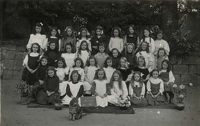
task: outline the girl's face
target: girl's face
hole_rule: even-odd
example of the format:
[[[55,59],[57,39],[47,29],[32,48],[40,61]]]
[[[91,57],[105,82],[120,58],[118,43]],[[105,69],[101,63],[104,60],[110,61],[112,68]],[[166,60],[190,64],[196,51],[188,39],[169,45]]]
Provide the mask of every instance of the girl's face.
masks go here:
[[[112,51],[113,57],[118,57],[118,51],[117,50],[114,50]]]
[[[146,44],[148,43],[143,42],[141,46],[142,50],[146,50],[148,45]]]
[[[157,39],[160,39],[158,40],[162,39],[163,36],[162,33],[158,33],[160,34],[157,34]]]
[[[58,66],[59,68],[63,68],[64,64],[62,61],[58,61]]]
[[[98,77],[101,81],[102,80],[104,76],[104,73],[101,69],[98,73]]]
[[[128,53],[132,53],[133,51],[133,46],[132,45],[128,45],[127,47],[127,51]]]
[[[56,36],[57,32],[55,29],[52,29],[51,34],[52,36]]]
[[[39,48],[38,45],[34,44],[33,46],[32,44],[32,49],[35,54],[37,52]]]
[[[163,57],[165,55],[165,51],[163,50],[159,50],[158,55],[160,56],[158,57]]]
[[[97,28],[96,33],[99,37],[100,36],[102,32],[99,28],[98,30]]]
[[[55,43],[50,43],[49,47],[50,45],[50,49],[54,50],[56,46]]]
[[[78,82],[78,77],[79,77],[78,73],[74,73],[72,76],[73,83],[74,82]]]
[[[121,67],[126,67],[126,61],[122,59],[120,61]]]
[[[85,41],[83,44],[82,42],[81,48],[82,50],[86,50],[87,46],[87,43]]]
[[[152,74],[152,77],[156,79],[157,79],[159,74],[158,71],[154,71]]]
[[[167,70],[168,66],[169,65],[165,62],[163,62],[162,67],[163,69]]]
[[[87,31],[86,30],[82,30],[81,33],[82,33],[82,37],[86,37],[87,35]]]
[[[134,74],[134,79],[135,81],[139,81],[140,79],[140,75],[138,74]]]
[[[115,81],[118,81],[119,79],[119,74],[118,73],[114,73],[114,75],[113,76]]]
[[[35,29],[36,33],[41,33],[42,28],[40,26],[36,26]]]
[[[91,66],[95,66],[95,59],[90,59],[89,62]]]
[[[139,66],[143,67],[145,62],[143,58],[139,58],[138,61]]]
[[[111,67],[112,65],[112,60],[107,60],[107,65]]]
[[[105,49],[105,47],[103,46],[99,46],[99,51],[100,53],[104,53]]]
[[[119,32],[116,28],[113,33],[114,33],[114,37],[118,37],[119,36]]]
[[[72,35],[72,29],[68,28],[67,31],[67,35],[70,36]]]
[[[75,64],[76,66],[77,67],[81,67],[81,61],[79,60],[77,60]]]
[[[144,31],[144,35],[145,37],[149,37],[149,31],[145,29]]]
[[[134,33],[134,31],[133,27],[129,27],[129,33],[132,34]]]
[[[48,75],[49,77],[53,77],[55,73],[54,74],[54,70],[48,70]]]
[[[44,57],[41,61],[41,65],[44,66],[48,65],[47,64],[47,59],[45,58]]]
[[[70,45],[66,45],[66,51],[67,53],[71,53],[72,51],[72,49]]]

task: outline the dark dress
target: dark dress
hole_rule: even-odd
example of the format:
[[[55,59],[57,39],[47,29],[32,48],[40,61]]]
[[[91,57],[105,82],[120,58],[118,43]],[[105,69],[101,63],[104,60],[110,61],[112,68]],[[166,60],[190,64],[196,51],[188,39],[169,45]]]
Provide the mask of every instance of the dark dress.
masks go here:
[[[134,34],[133,35],[133,36],[126,35],[126,38],[127,44],[134,44],[136,48],[137,46],[137,37],[138,37],[136,33]]]
[[[129,69],[123,69],[119,68],[118,70],[121,72],[123,81],[127,81],[125,80],[127,79],[129,74],[131,74],[131,70]]]
[[[138,71],[142,73],[143,74],[142,77],[144,79],[144,81],[149,73],[149,70],[146,68],[135,67],[133,70],[136,71]]]
[[[101,37],[97,37],[95,34],[95,36],[91,38],[91,43],[92,53],[90,54],[94,55],[98,53],[99,49],[99,45],[102,44],[103,44],[105,48],[105,52],[107,52],[108,45],[108,41],[106,37],[107,36],[102,35]]]
[[[120,61],[120,57],[114,58],[116,57],[112,57],[112,62],[113,68],[117,69],[118,68],[119,68]]]
[[[51,37],[49,38],[48,39],[48,43],[55,43],[56,45],[56,50],[59,51],[59,38],[55,37],[57,38]]]
[[[124,53],[124,57],[126,57],[128,62],[129,62],[129,68],[132,69],[136,66],[136,56],[134,54],[130,53],[126,53],[125,55]]]
[[[35,85],[33,84],[37,82],[37,71],[34,73],[29,72],[27,68],[24,68],[22,75],[22,80],[24,81],[29,85]],[[28,54],[28,63],[27,64],[29,68],[34,70],[37,69],[37,68],[39,64],[39,59],[40,55],[39,55],[35,57],[30,56],[30,54]]]
[[[48,66],[51,66],[56,67],[57,65],[57,61],[60,57],[61,55],[59,51],[48,49],[46,53],[45,51],[44,57],[45,55],[48,59]]]

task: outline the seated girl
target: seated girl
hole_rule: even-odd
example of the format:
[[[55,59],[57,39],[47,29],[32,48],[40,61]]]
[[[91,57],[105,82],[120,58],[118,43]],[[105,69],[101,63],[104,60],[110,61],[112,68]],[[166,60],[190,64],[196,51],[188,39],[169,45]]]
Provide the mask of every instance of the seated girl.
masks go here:
[[[106,72],[102,69],[98,69],[95,74],[94,82],[93,82],[91,90],[93,95],[97,96],[96,97],[97,102],[97,106],[106,107],[108,105],[107,98],[107,93],[108,89],[107,88],[107,83],[108,85],[105,73]]]
[[[164,102],[163,91],[164,93],[164,86],[163,82],[159,77],[158,79],[159,74],[159,71],[155,69],[151,72],[151,77],[149,79],[147,83],[147,100],[149,105],[160,105],[160,103]]]
[[[146,100],[144,96],[145,96],[145,84],[143,82],[141,75],[141,73],[137,71],[135,71],[133,75],[132,79],[129,86],[129,92],[131,104],[138,106],[145,106],[147,104]]]
[[[81,75],[77,72],[79,71],[76,70],[72,71],[70,77],[70,81],[68,82],[64,82],[67,83],[66,90],[64,91],[66,91],[64,95],[61,95],[61,99],[63,100],[61,100],[64,105],[69,105],[70,101],[74,98],[79,98],[83,95],[84,91],[83,82],[81,82]]]
[[[117,70],[113,73],[110,83],[110,93],[112,94],[107,96],[108,102],[116,106],[124,107],[125,105],[126,107],[130,106],[130,101],[128,99],[128,92],[126,84],[122,79],[122,75],[121,75],[120,71],[117,71]]]
[[[113,68],[112,59],[111,57],[108,57],[105,62],[104,67],[105,68],[103,68],[106,74],[107,79],[108,83],[109,83],[114,71],[117,69]]]

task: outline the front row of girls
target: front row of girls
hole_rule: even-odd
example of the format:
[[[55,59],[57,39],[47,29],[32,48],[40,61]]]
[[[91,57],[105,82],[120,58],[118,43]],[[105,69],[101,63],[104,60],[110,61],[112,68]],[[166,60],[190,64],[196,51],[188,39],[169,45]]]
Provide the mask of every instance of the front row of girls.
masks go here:
[[[131,102],[135,104],[141,101],[145,102],[145,97],[150,105],[158,104],[163,101],[163,98],[169,102],[173,102],[173,85],[175,80],[172,72],[170,68],[168,60],[164,59],[161,63],[161,70],[152,70],[151,75],[146,67],[146,62],[144,56],[139,56],[137,60],[137,65],[133,64],[134,68],[130,67],[131,65],[126,57],[122,57],[115,61],[115,56],[119,53],[113,49],[113,57],[110,57],[104,53],[104,49],[103,46],[99,48],[100,52],[104,56],[100,57],[101,54],[89,57],[88,60],[84,59],[85,55],[81,56],[84,52],[79,50],[80,55],[73,60],[68,60],[72,57],[66,56],[67,60],[61,57],[56,60],[58,61],[51,60],[45,55],[41,57],[39,51],[40,53],[40,47],[38,43],[33,43],[31,47],[31,53],[27,54],[24,60],[23,64],[25,68],[23,74],[22,79],[32,86],[36,86],[35,90],[36,89],[40,89],[40,91],[36,91],[36,97],[41,101],[46,101],[45,103],[59,102],[58,95],[59,94],[61,99],[59,100],[64,104],[69,104],[70,100],[74,97],[79,97],[83,95],[90,95],[92,94],[97,96],[97,104],[100,106],[105,106],[109,103],[119,106],[128,105],[129,101],[128,96],[130,96]],[[66,51],[70,53],[72,49],[71,46],[66,46]],[[87,49],[85,41],[85,45],[81,42],[81,49]],[[52,67],[52,61],[55,66]],[[102,63],[102,59],[106,61]]]

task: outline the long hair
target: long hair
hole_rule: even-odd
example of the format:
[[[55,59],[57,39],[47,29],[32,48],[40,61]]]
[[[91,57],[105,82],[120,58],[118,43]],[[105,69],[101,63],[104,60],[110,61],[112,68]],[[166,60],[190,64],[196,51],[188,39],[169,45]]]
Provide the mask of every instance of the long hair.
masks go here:
[[[114,31],[117,30],[119,34],[118,37],[122,38],[122,32],[120,27],[115,27],[112,29],[111,36],[112,37],[116,37],[114,35]]]
[[[57,60],[57,64],[56,67],[58,67],[58,63],[60,60],[63,64],[63,68],[66,68],[67,66],[64,58],[62,57],[61,57]]]
[[[167,54],[165,49],[163,48],[159,48],[157,54],[157,58],[159,58],[159,51],[163,50],[164,52],[164,56],[168,55]]]
[[[82,55],[81,54],[81,49],[82,51],[81,45],[82,47],[83,43],[86,43],[86,49],[88,53],[89,51],[89,49],[87,41],[83,40],[84,41],[81,41],[80,47],[78,49],[78,54]]]
[[[106,80],[107,79],[106,74],[103,68],[99,68],[101,69],[97,69],[95,73],[94,80],[97,79],[95,80],[99,79],[98,74],[98,72],[103,71],[104,74],[103,79],[104,80]]]
[[[119,88],[122,89],[122,81],[123,81],[121,72],[117,70],[115,71],[114,71],[111,78],[110,83],[111,88],[113,88],[114,81],[116,81],[114,78],[114,74],[118,74],[119,76],[118,81],[117,79],[119,86]]]
[[[134,56],[135,52],[135,44],[131,43],[127,43],[127,45],[125,49],[125,53],[124,51],[125,55],[125,57],[128,53],[128,46],[132,46],[133,49],[131,54]]]
[[[63,37],[64,39],[68,37],[72,37],[74,38],[75,37],[74,30],[72,26],[66,26],[65,30],[64,31]],[[72,36],[68,35],[67,30],[69,30],[69,28],[72,32],[72,35],[70,35]]]
[[[81,76],[78,72],[77,70],[73,70],[71,73],[70,77],[70,81],[74,82],[73,81],[73,76],[72,78],[73,74],[78,74],[78,81],[82,80],[81,79]]]
[[[146,66],[146,62],[144,57],[143,56],[139,56],[137,59],[137,66],[139,66],[139,59],[142,59],[144,62],[144,66],[143,64],[144,68]]]
[[[157,69],[153,69],[150,74],[150,78],[151,77],[153,76],[153,72],[157,71],[159,74],[159,70]]]
[[[64,49],[64,53],[67,53],[66,48],[66,46],[70,46],[71,48],[71,53],[75,53],[75,49],[71,43],[66,43]]]
[[[86,66],[90,66],[90,60],[93,59],[94,59],[96,68],[97,66],[97,62],[95,57],[94,56],[90,56],[87,61],[86,64]]]
[[[44,34],[45,30],[44,32],[44,27],[42,26],[44,26],[42,22],[37,22],[35,26],[33,28],[33,32],[31,33],[36,34],[36,32],[35,28],[37,27],[41,27],[41,31],[40,34]]]
[[[163,68],[163,63],[167,63],[168,65],[167,72],[170,72],[171,70],[171,65],[169,61],[170,60],[163,60],[161,64],[162,64],[161,67],[162,70]]]
[[[33,52],[33,46],[35,45],[39,46],[38,47],[37,53],[40,53],[40,45],[37,43],[33,43],[31,46],[31,52]]]
[[[143,80],[141,74],[141,72],[137,71],[136,70],[133,74],[132,78],[130,84],[131,82],[131,86],[134,86],[135,77],[134,79],[135,74],[139,75],[140,76],[139,83],[141,87],[143,84]]]
[[[119,68],[123,67],[121,65],[121,60],[124,60],[126,62],[125,67],[127,70],[128,68],[128,62],[126,57],[121,57],[120,59]]]
[[[112,63],[112,58],[111,57],[107,57],[104,63],[104,67],[107,68],[108,66],[107,62],[109,59]],[[113,62],[112,65],[113,67]]]
[[[122,57],[121,56],[121,54],[117,48],[113,48],[111,51],[111,57],[113,57],[113,52],[115,49],[118,53],[117,59],[118,58]]]
[[[74,66],[72,67],[76,67],[76,62],[79,61],[81,62],[81,66],[79,67],[84,68],[84,64],[81,58],[75,58],[74,61]]]
[[[86,30],[88,29],[84,27],[82,28],[81,28],[80,32],[78,34],[78,38],[81,39],[82,39],[82,31],[86,31],[86,39],[90,38],[90,34],[88,30]]]
[[[145,41],[144,31],[147,30],[149,33],[149,40],[151,44],[151,36],[150,29],[146,27],[143,31],[143,33],[142,40]]]
[[[148,43],[145,41],[143,41],[140,45],[138,49],[138,52],[143,51],[142,48],[142,44],[145,43],[147,44],[147,47],[145,51],[148,53],[149,53],[149,43]]]

